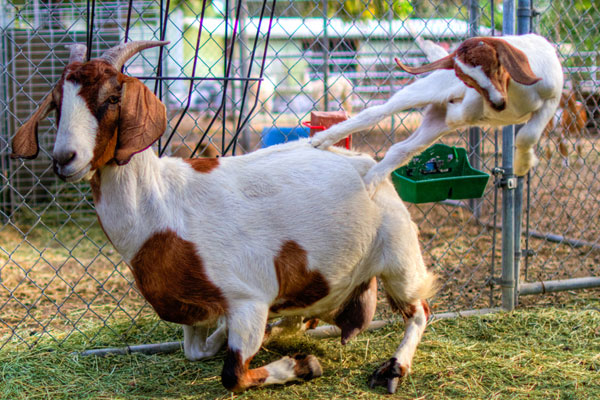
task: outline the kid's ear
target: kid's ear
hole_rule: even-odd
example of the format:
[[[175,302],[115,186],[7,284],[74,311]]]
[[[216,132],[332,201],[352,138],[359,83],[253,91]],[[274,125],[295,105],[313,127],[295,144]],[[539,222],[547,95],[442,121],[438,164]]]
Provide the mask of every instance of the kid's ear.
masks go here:
[[[122,165],[128,163],[133,155],[146,149],[159,139],[165,131],[167,126],[166,107],[142,82],[135,78],[125,77],[122,91],[121,102],[119,128],[115,158],[117,164]]]
[[[506,70],[514,81],[524,85],[533,85],[542,79],[534,74],[532,70],[527,57],[524,52],[511,45],[504,40],[495,38],[488,38],[489,43],[495,48],[498,55],[498,59],[500,63]]]

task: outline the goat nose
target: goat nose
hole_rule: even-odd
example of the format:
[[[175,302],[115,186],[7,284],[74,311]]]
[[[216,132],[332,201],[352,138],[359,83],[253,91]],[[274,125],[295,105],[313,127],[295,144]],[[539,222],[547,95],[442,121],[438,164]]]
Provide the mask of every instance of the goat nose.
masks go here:
[[[53,160],[56,165],[63,167],[67,165],[71,162],[76,158],[76,152],[74,151],[65,151],[67,152],[55,153],[53,156]]]
[[[503,111],[506,107],[506,103],[507,102],[503,101],[498,104],[493,104],[493,108],[497,111]]]

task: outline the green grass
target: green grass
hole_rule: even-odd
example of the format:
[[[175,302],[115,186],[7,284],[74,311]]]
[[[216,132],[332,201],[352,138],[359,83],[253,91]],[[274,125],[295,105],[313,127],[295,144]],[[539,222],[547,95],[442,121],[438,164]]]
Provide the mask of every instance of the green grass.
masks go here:
[[[361,335],[345,347],[339,345],[338,339],[315,339],[295,337],[273,341],[260,351],[251,365],[256,366],[275,360],[283,355],[304,352],[315,354],[320,360],[324,370],[324,376],[307,383],[268,387],[231,395],[220,385],[220,371],[223,360],[223,351],[211,359],[200,362],[188,362],[181,352],[165,355],[140,355],[93,357],[82,357],[72,352],[86,348],[86,343],[76,337],[69,338],[59,350],[51,344],[41,345],[31,350],[7,347],[0,351],[0,399],[7,399],[228,399],[389,399],[383,388],[369,389],[366,383],[369,375],[382,361],[390,356],[399,342],[403,327],[400,323],[370,333]],[[429,326],[415,357],[412,375],[401,383],[394,398],[453,399],[503,399],[526,398],[551,399],[585,399],[600,398],[600,300],[572,301],[567,306],[539,308],[484,316],[436,321]],[[157,342],[179,339],[165,326],[152,331],[152,340]],[[139,331],[130,331],[128,339],[134,343],[138,335],[143,335],[145,326],[154,326],[154,320],[142,321]],[[101,341],[111,343],[111,336],[106,336]]]

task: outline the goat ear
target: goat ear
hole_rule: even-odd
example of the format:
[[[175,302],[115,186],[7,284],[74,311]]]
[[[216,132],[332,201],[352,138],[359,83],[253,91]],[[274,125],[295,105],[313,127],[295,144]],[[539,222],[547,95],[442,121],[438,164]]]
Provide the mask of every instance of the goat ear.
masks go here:
[[[534,74],[532,70],[527,57],[524,52],[511,45],[503,39],[491,38],[487,38],[488,42],[494,47],[498,55],[498,59],[500,63],[506,70],[514,81],[524,85],[532,85],[541,80],[541,79]]]
[[[407,66],[401,62],[398,58],[394,58],[396,62],[401,69],[411,74],[419,74],[435,70],[442,69],[446,69],[450,70],[454,69],[454,58],[456,54],[453,53],[446,56],[431,63],[423,65],[419,67],[411,67]]]
[[[128,163],[133,155],[146,149],[161,137],[166,129],[167,122],[166,115],[166,107],[144,84],[137,79],[125,76],[122,90],[119,128],[115,158],[117,164],[122,165]]]
[[[50,111],[56,108],[51,94],[50,92],[43,100],[35,112],[17,131],[12,141],[12,152],[10,156],[12,159],[18,158],[33,159],[37,157],[39,151],[38,138],[38,125],[39,121],[46,117]]]

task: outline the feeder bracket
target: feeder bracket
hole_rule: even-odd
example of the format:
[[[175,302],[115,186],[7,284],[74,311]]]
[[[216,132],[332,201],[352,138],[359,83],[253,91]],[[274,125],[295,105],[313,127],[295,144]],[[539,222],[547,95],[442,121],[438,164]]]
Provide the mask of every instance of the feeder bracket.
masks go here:
[[[514,190],[517,186],[517,177],[512,174],[507,174],[505,169],[498,167],[493,168],[492,173],[495,177],[495,181],[494,184],[498,187],[506,188],[509,190]]]

